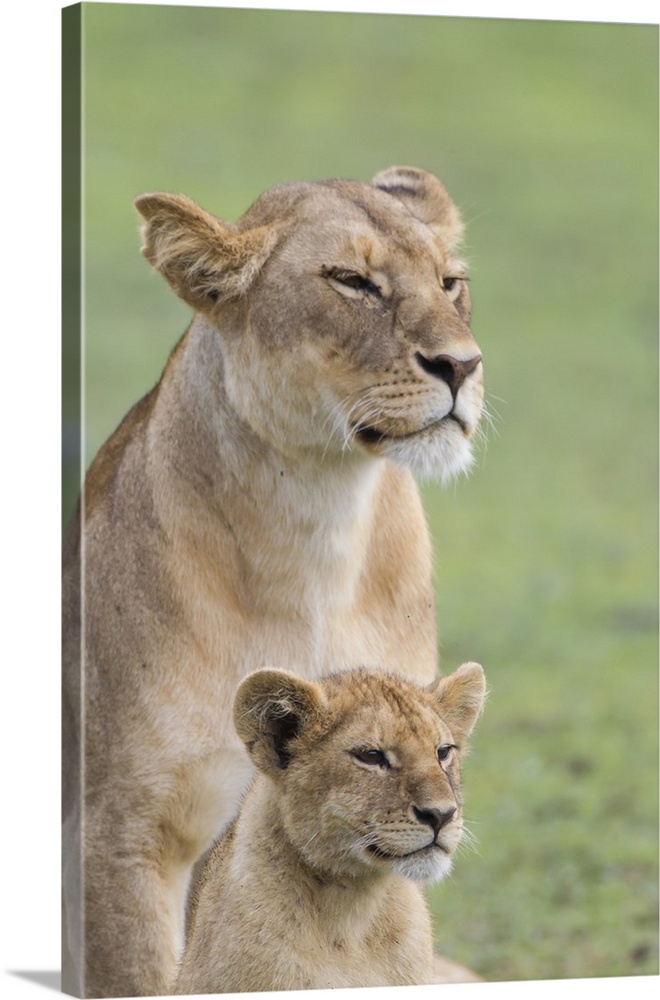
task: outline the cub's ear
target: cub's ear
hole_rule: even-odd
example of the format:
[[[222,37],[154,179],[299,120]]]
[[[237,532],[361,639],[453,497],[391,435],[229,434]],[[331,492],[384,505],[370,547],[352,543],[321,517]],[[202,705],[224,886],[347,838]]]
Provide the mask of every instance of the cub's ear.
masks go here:
[[[442,716],[458,741],[466,741],[470,734],[483,708],[486,696],[486,683],[483,669],[478,663],[468,662],[459,667],[454,673],[433,682],[428,689],[438,701]]]
[[[433,175],[421,169],[410,167],[394,166],[380,172],[372,179],[371,184],[401,201],[414,217],[425,223],[453,250],[457,248],[463,236],[464,228],[459,212],[442,183]]]
[[[253,761],[260,770],[267,772],[286,769],[291,759],[291,743],[300,733],[321,717],[326,703],[321,688],[316,684],[284,671],[268,669],[255,672],[247,676],[239,686],[235,697],[233,713],[234,725]]]
[[[133,202],[145,221],[141,231],[143,239],[142,254],[166,279],[176,293],[196,310],[211,311],[220,302],[245,295],[269,254],[276,240],[276,233],[269,227],[262,227],[239,234],[235,226],[220,220],[205,211],[185,196],[165,193],[139,195]]]

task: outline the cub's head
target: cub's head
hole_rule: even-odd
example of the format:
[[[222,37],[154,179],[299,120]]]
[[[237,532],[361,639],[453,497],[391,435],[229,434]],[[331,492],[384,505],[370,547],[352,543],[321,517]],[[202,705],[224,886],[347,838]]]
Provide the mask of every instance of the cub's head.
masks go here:
[[[457,254],[463,229],[458,212],[440,181],[419,168],[395,167],[378,174],[370,184],[343,180],[283,185],[266,191],[235,226],[217,219],[183,196],[159,193],[140,196],[135,204],[145,220],[143,254],[165,277],[174,290],[214,327],[222,344],[226,390],[233,406],[254,432],[286,454],[316,453],[327,461],[386,456],[423,474],[447,478],[470,467],[473,439],[483,408],[482,356],[469,328],[470,302],[465,265]]]
[[[383,671],[362,669],[336,674],[317,684],[278,670],[262,670],[247,676],[238,689],[234,709],[234,723],[255,765],[272,784],[287,836],[310,866],[336,877],[354,877],[388,870],[417,881],[438,881],[450,871],[452,856],[463,834],[460,765],[469,735],[484,703],[485,681],[482,666],[470,662],[425,688]]]

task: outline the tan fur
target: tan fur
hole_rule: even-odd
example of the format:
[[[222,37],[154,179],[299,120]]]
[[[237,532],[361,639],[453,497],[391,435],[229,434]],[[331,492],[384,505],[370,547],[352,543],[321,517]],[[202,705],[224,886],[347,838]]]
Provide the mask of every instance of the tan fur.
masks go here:
[[[465,664],[455,673],[425,688],[378,670],[351,671],[314,683],[271,670],[253,673],[239,686],[234,711],[236,727],[259,771],[231,831],[213,849],[196,894],[186,947],[175,992],[185,994],[430,984],[439,970],[434,964],[431,925],[422,886],[446,876],[463,828],[459,765],[470,732],[484,702],[484,673],[478,664]],[[449,756],[440,763],[438,749]]]
[[[461,231],[458,216],[439,180],[409,168],[388,171],[382,186],[345,181],[287,185],[265,192],[237,225],[221,222],[181,195],[147,194],[136,201],[144,220],[143,253],[196,312],[190,327],[176,347],[156,388],[134,407],[93,461],[64,549],[64,773],[65,989],[94,997],[167,993],[183,943],[186,901],[195,865],[231,820],[253,768],[231,725],[229,707],[239,680],[252,670],[273,664],[313,677],[370,662],[429,681],[437,669],[430,545],[412,469],[445,477],[467,468],[482,404],[482,365],[468,325],[469,297],[453,247]],[[453,393],[443,375],[464,362],[471,370]]]

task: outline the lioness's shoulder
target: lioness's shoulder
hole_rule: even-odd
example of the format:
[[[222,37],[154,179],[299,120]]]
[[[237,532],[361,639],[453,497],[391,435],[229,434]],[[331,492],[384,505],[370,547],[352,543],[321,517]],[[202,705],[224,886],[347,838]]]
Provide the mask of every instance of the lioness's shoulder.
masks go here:
[[[133,406],[98,452],[90,466],[86,476],[84,490],[84,504],[85,518],[89,518],[103,498],[108,495],[129,442],[135,440],[141,428],[145,426],[152,411],[157,393],[157,386]]]

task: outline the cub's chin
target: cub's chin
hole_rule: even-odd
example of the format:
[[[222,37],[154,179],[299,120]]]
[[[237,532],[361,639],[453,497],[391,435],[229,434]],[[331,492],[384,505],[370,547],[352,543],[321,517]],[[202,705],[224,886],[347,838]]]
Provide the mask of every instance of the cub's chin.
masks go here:
[[[452,858],[440,848],[435,845],[426,849],[397,859],[392,862],[392,868],[395,873],[412,881],[429,884],[438,882],[445,878],[452,871]]]

